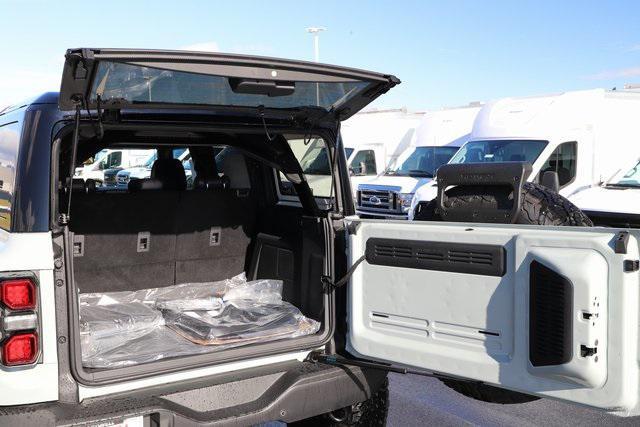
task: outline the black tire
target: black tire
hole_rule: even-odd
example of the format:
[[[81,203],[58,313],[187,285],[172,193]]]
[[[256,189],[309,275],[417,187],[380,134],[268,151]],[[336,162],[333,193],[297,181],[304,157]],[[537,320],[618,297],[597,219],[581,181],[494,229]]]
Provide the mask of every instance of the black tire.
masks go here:
[[[386,426],[386,422],[389,405],[389,387],[388,380],[386,377],[384,382],[371,398],[365,401],[334,412],[330,414],[323,414],[315,417],[288,424],[289,426],[302,427],[319,427],[323,426],[338,427],[364,426],[381,427]]]
[[[516,220],[517,224],[553,225],[560,226],[593,226],[592,221],[578,208],[565,198],[535,183],[528,182],[523,184],[521,209]],[[483,186],[470,186],[462,187],[458,186],[447,191],[446,207],[459,209],[463,212],[467,212],[469,216],[463,220],[471,222],[478,222],[473,216],[474,207],[493,208],[510,204],[508,192],[497,187]],[[437,211],[435,199],[427,204],[420,204],[415,213],[414,220],[431,221],[442,221],[443,219]]]
[[[523,184],[521,209],[515,223],[522,224],[552,225],[561,226],[593,226],[592,221],[578,208],[565,198],[537,184],[528,182]],[[495,207],[510,204],[508,192],[499,188],[484,186],[469,186],[467,187],[455,187],[447,192],[447,208],[457,208],[469,215],[465,220],[472,222],[478,222],[473,216],[474,208],[483,207]],[[486,402],[504,404],[517,404],[530,402],[540,399],[538,397],[499,388],[481,383],[442,379],[444,384],[457,392],[474,399]],[[415,220],[432,221],[443,221],[436,208],[436,200],[428,203],[420,205],[415,214]]]

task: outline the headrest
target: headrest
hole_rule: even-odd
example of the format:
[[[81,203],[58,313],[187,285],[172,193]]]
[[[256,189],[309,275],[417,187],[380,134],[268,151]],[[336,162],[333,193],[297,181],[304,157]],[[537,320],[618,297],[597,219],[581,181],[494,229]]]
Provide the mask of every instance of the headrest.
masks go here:
[[[97,182],[93,179],[87,179],[84,184],[85,184],[85,191],[88,192],[95,192],[97,187]]]
[[[72,192],[77,193],[82,193],[95,192],[97,186],[95,180],[91,179],[84,180],[81,178],[73,178],[71,188]]]
[[[73,178],[72,181],[71,190],[74,192],[84,192],[86,191],[85,182],[82,178]]]
[[[152,166],[151,175],[151,180],[159,180],[163,189],[168,190],[182,190],[186,189],[186,176],[184,168],[180,161],[176,159],[157,159]]]
[[[128,184],[128,189],[130,192],[145,191],[151,191],[160,190],[164,189],[163,183],[159,180],[153,179],[132,179]]]
[[[240,150],[229,147],[226,147],[220,154],[222,158],[222,171],[229,179],[229,189],[250,189],[251,185],[247,168],[245,157]]]
[[[198,179],[197,177],[194,187],[198,190],[217,190],[215,189],[221,190],[229,188],[230,184],[230,179],[226,176],[221,176],[223,177],[204,179]]]

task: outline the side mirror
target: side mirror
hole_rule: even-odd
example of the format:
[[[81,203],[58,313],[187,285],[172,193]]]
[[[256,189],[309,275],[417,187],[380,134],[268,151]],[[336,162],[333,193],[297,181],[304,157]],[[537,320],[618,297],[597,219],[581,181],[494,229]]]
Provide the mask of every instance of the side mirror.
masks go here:
[[[104,162],[100,162],[98,165],[98,169],[100,170],[104,170],[105,168],[105,164]]]
[[[355,171],[354,171],[353,167],[350,166],[348,169],[349,173],[350,176],[354,176],[355,175]]]
[[[544,171],[541,177],[540,184],[550,190],[557,193],[560,188],[558,172],[554,171]]]

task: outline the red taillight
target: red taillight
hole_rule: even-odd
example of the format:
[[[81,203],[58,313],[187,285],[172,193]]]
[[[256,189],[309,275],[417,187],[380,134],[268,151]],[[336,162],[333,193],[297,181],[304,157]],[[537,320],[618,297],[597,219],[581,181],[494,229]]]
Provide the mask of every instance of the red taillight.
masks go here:
[[[1,291],[0,292],[0,301],[8,308],[14,310],[27,310],[34,309],[36,305],[36,291],[35,284],[29,279],[11,279],[0,282]]]
[[[8,338],[2,345],[2,361],[5,366],[9,366],[30,364],[36,361],[38,354],[38,339],[36,333],[24,333],[14,335]]]

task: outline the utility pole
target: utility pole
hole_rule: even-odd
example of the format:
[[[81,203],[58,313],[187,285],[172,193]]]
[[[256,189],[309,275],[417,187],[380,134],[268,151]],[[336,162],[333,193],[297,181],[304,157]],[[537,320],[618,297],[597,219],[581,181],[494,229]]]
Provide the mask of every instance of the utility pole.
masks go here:
[[[326,30],[324,27],[311,27],[307,28],[307,33],[313,34],[314,42],[314,58],[315,62],[319,62],[319,33]]]
[[[307,32],[313,35],[314,41],[314,61],[319,63],[319,32],[327,30],[323,27],[308,27]],[[316,105],[320,106],[320,96],[319,83],[316,83]]]

